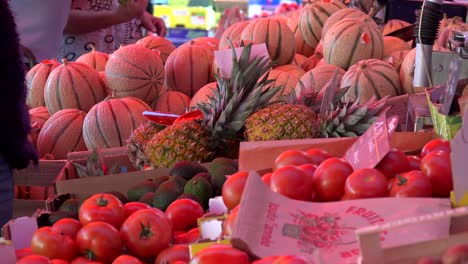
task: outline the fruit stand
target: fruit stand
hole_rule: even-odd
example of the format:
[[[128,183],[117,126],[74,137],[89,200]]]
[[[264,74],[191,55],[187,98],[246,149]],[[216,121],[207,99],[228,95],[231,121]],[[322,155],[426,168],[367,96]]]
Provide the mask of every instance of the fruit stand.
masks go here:
[[[431,85],[420,87],[415,72],[421,56],[415,45],[422,42],[405,31],[417,32],[413,25],[403,20],[391,19],[382,24],[352,5],[357,1],[318,0],[296,5],[268,2],[274,8],[263,14],[263,1],[251,2],[255,15],[226,27],[219,38],[207,33],[211,26],[190,24],[178,25],[191,10],[188,6],[176,12],[164,5],[153,9],[155,15],[164,16],[171,27],[166,38],[150,35],[108,54],[94,49],[73,61],[51,59],[38,63],[26,73],[28,90],[27,99],[32,128],[30,138],[41,158],[39,165],[14,172],[15,188],[14,218],[1,228],[0,253],[3,263],[171,264],[220,263],[262,264],[304,263],[308,264],[363,263],[465,263],[468,259],[468,187],[466,158],[468,154],[468,46],[468,25],[462,17],[440,17],[438,35],[432,41],[432,66],[446,67],[437,76],[437,67],[427,69]]]

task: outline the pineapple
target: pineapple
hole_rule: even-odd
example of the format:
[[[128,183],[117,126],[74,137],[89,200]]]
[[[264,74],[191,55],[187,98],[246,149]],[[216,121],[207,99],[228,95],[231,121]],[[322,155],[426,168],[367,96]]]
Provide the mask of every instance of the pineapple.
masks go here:
[[[335,80],[331,80],[319,93],[313,91],[313,89],[309,89],[309,94],[303,94],[300,89],[298,96],[294,91],[286,98],[284,103],[265,108],[251,115],[247,120],[245,126],[245,138],[249,141],[260,141],[290,139],[299,139],[321,137],[350,137],[362,135],[367,129],[373,123],[383,110],[388,97],[383,98],[378,101],[374,98],[363,104],[345,102],[341,102],[342,97],[349,88],[344,88],[337,91],[334,96],[331,105],[334,107],[319,114],[321,103],[327,89],[332,85],[337,85],[340,83]]]
[[[202,114],[203,118],[178,122],[158,133],[150,141],[144,150],[153,167],[170,167],[178,161],[185,160],[204,162],[210,161],[216,156],[231,156],[233,147],[242,139],[242,132],[246,118],[252,113],[269,104],[270,99],[278,92],[280,87],[273,87],[266,90],[262,89],[275,81],[268,79],[268,73],[272,66],[267,60],[260,58],[249,61],[252,44],[246,44],[239,59],[233,49],[233,66],[230,78],[217,77],[217,87],[208,103],[201,103],[197,107]]]
[[[144,148],[148,142],[153,136],[164,128],[164,126],[151,122],[146,123],[142,124],[134,130],[127,141],[127,152],[130,160],[136,169],[140,170],[150,165],[149,162],[144,153]]]

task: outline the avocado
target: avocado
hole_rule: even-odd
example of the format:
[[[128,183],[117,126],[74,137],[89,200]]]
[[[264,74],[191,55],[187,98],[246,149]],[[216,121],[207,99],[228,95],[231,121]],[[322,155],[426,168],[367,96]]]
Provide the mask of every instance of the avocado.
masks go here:
[[[152,206],[161,210],[165,211],[168,206],[180,196],[183,192],[183,188],[181,187],[180,186],[178,182],[172,179],[169,180],[164,182],[158,187],[158,188],[155,193]]]
[[[64,218],[70,218],[77,219],[78,221],[78,217],[74,215],[74,213],[67,211],[57,211],[50,213],[50,214],[48,218],[48,224],[51,226],[57,222],[58,221]]]
[[[184,193],[187,194],[191,194],[196,196],[201,202],[204,208],[207,209],[209,200],[213,195],[213,190],[210,182],[207,180],[202,176],[195,176],[197,177],[193,177],[189,182],[188,181],[184,188]]]
[[[152,206],[155,193],[153,192],[149,192],[145,193],[140,199],[139,202],[147,204],[150,206]]]
[[[194,177],[197,174],[201,172],[208,172],[207,168],[193,161],[178,161],[172,168],[169,173],[170,176],[179,176],[183,177],[187,181]]]
[[[215,192],[219,195],[221,191],[225,181],[226,181],[226,175],[231,175],[237,172],[238,172],[238,166],[236,162],[230,159],[226,158],[215,158],[210,165],[208,169],[208,171],[211,175],[211,182],[215,188]]]
[[[74,217],[72,218],[78,218],[78,214],[79,210],[81,204],[79,200],[75,198],[70,198],[63,202],[63,204],[59,207],[57,211],[64,211],[72,213]]]
[[[151,179],[156,185],[157,186],[156,189],[158,188],[160,184],[168,180],[169,180],[170,176],[169,175],[165,175],[163,176],[157,176],[153,179]]]
[[[115,191],[111,191],[109,192],[105,192],[106,194],[110,194],[114,196],[119,199],[122,203],[123,204],[125,204],[129,202],[128,198],[122,193],[120,192]]]
[[[190,199],[198,203],[203,207],[203,205],[198,197],[192,194],[188,194],[184,193],[180,195],[176,200],[183,199]]]
[[[150,192],[154,192],[158,186],[157,185],[154,181],[150,180],[146,180],[146,181],[141,182],[130,188],[127,192],[128,200],[132,202],[137,201],[139,201],[144,194]]]
[[[179,176],[175,175],[177,176],[170,176],[170,179],[176,182],[179,186],[179,187],[183,189],[185,185],[187,182],[188,181],[183,178],[184,177]]]

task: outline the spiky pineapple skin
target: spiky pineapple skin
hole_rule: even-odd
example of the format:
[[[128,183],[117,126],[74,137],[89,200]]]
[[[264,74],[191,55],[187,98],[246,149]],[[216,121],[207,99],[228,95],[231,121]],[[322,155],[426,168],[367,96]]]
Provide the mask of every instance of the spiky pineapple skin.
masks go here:
[[[179,161],[184,161],[207,162],[212,160],[214,156],[210,142],[211,140],[210,135],[202,125],[199,120],[190,120],[192,121],[180,122],[172,125],[153,136],[146,146],[145,150],[145,154],[154,168],[169,168]]]
[[[149,161],[146,157],[144,150],[147,143],[151,140],[154,135],[164,129],[165,127],[152,122],[148,122],[143,124],[142,124],[134,130],[127,141],[127,152],[130,160],[136,169],[142,169],[146,166],[150,165]]]
[[[309,107],[302,105],[280,104],[275,104],[264,108],[254,113],[247,118],[245,125],[245,138],[249,141],[265,141],[272,140],[295,139],[313,138],[318,134],[320,126],[320,121],[316,113]]]

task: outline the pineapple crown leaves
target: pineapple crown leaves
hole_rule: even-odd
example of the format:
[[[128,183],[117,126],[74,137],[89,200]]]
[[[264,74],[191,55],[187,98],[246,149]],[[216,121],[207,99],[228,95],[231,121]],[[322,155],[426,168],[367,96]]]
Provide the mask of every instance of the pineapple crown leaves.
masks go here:
[[[86,161],[86,165],[83,165],[77,162],[73,161],[71,162],[74,167],[76,170],[80,178],[85,177],[96,176],[100,176],[114,174],[119,172],[120,166],[118,163],[113,164],[113,165],[110,170],[106,169],[105,165],[101,164],[98,154],[96,150],[93,150],[93,151]]]

